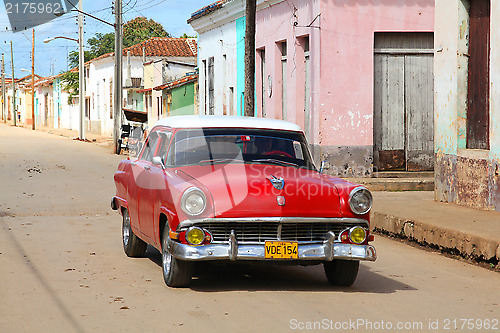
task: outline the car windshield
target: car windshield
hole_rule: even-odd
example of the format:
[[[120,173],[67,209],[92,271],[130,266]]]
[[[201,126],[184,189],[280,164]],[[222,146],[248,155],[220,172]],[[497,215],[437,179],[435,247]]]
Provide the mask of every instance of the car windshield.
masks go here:
[[[235,129],[189,129],[176,132],[167,160],[167,166],[178,166],[202,164],[231,163],[254,163],[273,164],[311,169],[315,170],[303,133],[275,130]]]

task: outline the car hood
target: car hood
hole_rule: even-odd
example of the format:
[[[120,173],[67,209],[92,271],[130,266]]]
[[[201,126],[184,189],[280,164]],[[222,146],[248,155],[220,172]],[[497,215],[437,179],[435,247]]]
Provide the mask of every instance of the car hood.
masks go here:
[[[233,163],[231,164],[223,164],[183,167],[182,171],[204,186],[213,199],[214,217],[236,218],[243,217],[343,217],[338,187],[342,188],[342,180],[322,175],[316,171],[297,168],[272,165]],[[285,183],[280,190],[281,180]]]

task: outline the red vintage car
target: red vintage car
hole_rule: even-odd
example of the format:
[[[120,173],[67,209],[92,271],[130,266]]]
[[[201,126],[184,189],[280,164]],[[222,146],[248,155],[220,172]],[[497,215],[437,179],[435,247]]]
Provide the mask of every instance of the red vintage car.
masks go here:
[[[303,133],[297,125],[284,121],[258,118],[219,116],[178,116],[161,119],[152,129],[138,158],[121,161],[115,174],[116,193],[111,202],[111,207],[123,216],[122,235],[124,251],[130,257],[143,256],[149,243],[161,252],[163,276],[167,286],[184,287],[190,283],[194,265],[200,261],[264,261],[269,263],[312,264],[323,264],[327,279],[331,284],[347,286],[355,282],[360,260],[375,261],[376,249],[368,243],[373,240],[369,224],[369,214],[372,204],[372,196],[366,188],[322,173],[314,165]]]

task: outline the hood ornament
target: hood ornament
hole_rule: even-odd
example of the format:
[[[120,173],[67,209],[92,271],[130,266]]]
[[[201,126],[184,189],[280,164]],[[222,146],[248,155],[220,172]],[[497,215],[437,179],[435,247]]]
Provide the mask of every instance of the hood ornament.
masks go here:
[[[273,175],[270,176],[272,177],[267,178],[272,184],[276,189],[281,190],[284,188],[285,182],[283,178],[282,177],[278,178],[277,178]]]

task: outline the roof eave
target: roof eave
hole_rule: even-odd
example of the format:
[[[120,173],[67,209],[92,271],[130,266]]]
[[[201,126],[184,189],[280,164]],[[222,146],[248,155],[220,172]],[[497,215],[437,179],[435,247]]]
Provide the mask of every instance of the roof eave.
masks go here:
[[[245,2],[236,0],[237,1],[231,1],[226,3],[221,7],[214,11],[210,12],[205,15],[196,18],[188,22],[193,28],[196,32],[201,33],[215,28],[226,24],[244,16],[245,8]]]

